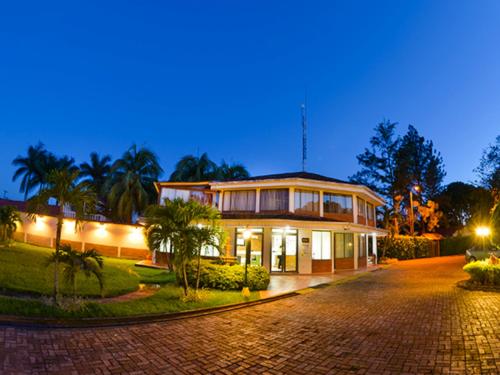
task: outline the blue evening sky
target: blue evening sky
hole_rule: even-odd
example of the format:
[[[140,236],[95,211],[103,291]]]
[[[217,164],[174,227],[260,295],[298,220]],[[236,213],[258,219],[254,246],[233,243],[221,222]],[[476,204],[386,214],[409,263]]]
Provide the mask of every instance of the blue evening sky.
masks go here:
[[[207,152],[212,159],[243,162],[254,175],[301,170],[300,106],[307,86],[309,126],[309,171],[344,179],[358,169],[356,157],[368,143],[373,127],[385,117],[398,122],[402,133],[410,122],[427,138],[432,139],[443,156],[448,174],[445,181],[472,181],[483,148],[500,133],[500,1],[235,1],[121,1],[3,2],[0,12],[0,197],[5,189],[11,198],[21,197],[11,179],[14,169],[9,163],[31,145],[41,140],[53,153],[73,155],[78,162],[84,161],[92,150],[117,157],[134,142],[152,148],[159,156],[167,179],[176,161],[185,154]]]

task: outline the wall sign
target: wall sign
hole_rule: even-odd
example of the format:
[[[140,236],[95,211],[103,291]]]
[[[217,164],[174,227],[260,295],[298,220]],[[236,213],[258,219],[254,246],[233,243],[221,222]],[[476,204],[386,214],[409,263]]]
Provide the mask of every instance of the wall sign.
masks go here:
[[[301,240],[302,243],[306,243],[308,244],[310,242],[310,238],[304,237],[302,237]]]

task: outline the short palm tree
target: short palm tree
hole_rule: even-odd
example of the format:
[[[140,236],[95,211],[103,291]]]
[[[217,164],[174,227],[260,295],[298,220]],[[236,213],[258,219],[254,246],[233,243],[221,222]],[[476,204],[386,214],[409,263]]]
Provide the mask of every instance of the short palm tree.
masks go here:
[[[54,304],[58,304],[59,290],[59,277],[58,262],[61,246],[61,235],[64,218],[64,206],[69,205],[75,212],[76,226],[84,219],[86,215],[93,212],[96,204],[96,195],[85,183],[79,182],[79,171],[70,167],[57,170],[53,170],[48,174],[46,186],[40,190],[40,192],[28,201],[28,209],[31,217],[36,220],[36,215],[46,211],[50,199],[55,199],[59,208],[57,218],[57,222],[55,240],[54,263],[54,289],[53,296]]]
[[[18,211],[14,207],[10,206],[2,206],[0,209],[0,243],[8,243],[12,240],[14,232],[16,231],[18,222],[21,222],[21,218]]]
[[[153,152],[146,148],[139,148],[134,144],[130,149],[126,151],[120,159],[116,160],[111,169],[112,177],[112,186],[109,195],[109,201],[117,220],[131,223],[134,213],[139,214],[143,212],[147,206],[155,201],[155,197],[154,182],[157,181],[163,171],[159,164],[158,158]]]
[[[216,178],[217,172],[217,165],[209,159],[207,153],[203,153],[200,157],[189,155],[182,157],[176,165],[174,171],[170,177],[170,181],[193,182],[210,180]]]
[[[24,194],[24,199],[26,200],[29,194],[43,183],[46,173],[44,163],[47,157],[48,153],[43,144],[39,142],[37,145],[28,147],[27,156],[17,156],[12,162],[13,165],[17,167],[12,179],[14,182],[21,177],[20,192]]]
[[[89,279],[93,274],[97,279],[99,283],[101,296],[103,295],[104,283],[104,276],[102,271],[103,267],[103,258],[96,250],[91,249],[81,252],[74,250],[68,243],[61,246],[58,257],[56,257],[54,253],[49,259],[50,264],[58,262],[63,264],[63,278],[66,284],[71,286],[73,298],[76,299],[77,283],[77,276],[81,271]]]
[[[187,273],[187,265],[194,257],[198,257],[198,276],[201,256],[201,249],[204,245],[223,246],[222,242],[219,238],[221,231],[217,224],[220,215],[219,211],[212,207],[204,205],[194,200],[185,201],[179,198],[172,200],[166,199],[163,206],[155,205],[148,208],[145,216],[146,228],[146,235],[151,251],[159,251],[168,242],[173,248],[173,262],[177,276],[183,287],[186,296],[189,288]]]
[[[80,165],[80,176],[91,186],[92,186],[98,197],[100,208],[102,209],[106,206],[107,196],[109,192],[104,188],[107,187],[110,176],[111,168],[111,158],[108,154],[101,157],[95,152],[90,153],[90,162],[85,162]]]

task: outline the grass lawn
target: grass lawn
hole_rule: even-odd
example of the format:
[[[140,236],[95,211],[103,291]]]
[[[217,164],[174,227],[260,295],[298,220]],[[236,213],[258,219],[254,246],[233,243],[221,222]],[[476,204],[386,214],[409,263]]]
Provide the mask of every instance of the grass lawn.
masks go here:
[[[46,248],[20,243],[15,243],[10,248],[0,247],[0,291],[9,292],[19,292],[32,293],[36,295],[51,295],[53,286],[53,265],[46,266],[47,258],[54,250]],[[174,281],[175,276],[165,271],[134,266],[136,261],[104,257],[105,297],[116,296],[137,290],[140,283],[155,283],[162,284]],[[99,297],[99,285],[95,276],[87,279],[81,273],[77,280],[77,290],[80,295],[88,297],[92,296]],[[62,294],[70,294],[70,288],[61,282],[60,286]]]
[[[120,317],[144,314],[169,313],[212,307],[258,299],[260,298],[259,292],[252,292],[249,298],[245,299],[239,291],[200,290],[200,300],[183,302],[182,289],[174,284],[175,276],[167,271],[134,266],[135,261],[112,258],[104,258],[105,283],[105,295],[109,297],[123,294],[137,290],[140,283],[153,284],[161,284],[159,291],[149,297],[121,302],[104,303],[90,302],[81,301],[79,309],[72,311],[54,307],[38,299],[24,299],[6,296],[0,296],[0,314],[26,316],[68,318],[97,317]],[[0,247],[0,292],[27,292],[36,295],[51,295],[53,282],[53,267],[46,267],[46,259],[53,250],[46,248],[28,245],[23,243],[16,243],[9,248]],[[99,295],[99,287],[97,282],[94,278],[86,279],[81,276],[78,280],[78,291],[82,297],[94,297]],[[69,296],[69,288],[61,282],[61,291]]]

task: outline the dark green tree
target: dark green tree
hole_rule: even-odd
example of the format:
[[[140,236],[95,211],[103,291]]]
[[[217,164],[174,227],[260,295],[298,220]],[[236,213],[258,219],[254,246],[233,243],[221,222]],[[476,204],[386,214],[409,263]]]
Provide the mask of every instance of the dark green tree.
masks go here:
[[[248,178],[250,175],[248,171],[244,165],[240,163],[235,163],[229,164],[222,160],[222,163],[217,167],[216,178],[218,180],[224,181],[235,180],[241,179]]]
[[[170,177],[170,181],[179,182],[191,182],[211,180],[216,178],[217,174],[217,165],[208,157],[207,153],[203,153],[200,157],[189,155],[182,157],[177,163],[173,172]]]
[[[500,191],[500,135],[496,137],[496,143],[489,145],[483,152],[480,162],[480,164],[476,171],[479,175],[482,185],[486,188],[493,191]]]
[[[48,153],[43,144],[39,142],[36,146],[29,146],[26,157],[19,155],[13,160],[12,164],[17,167],[12,179],[14,182],[21,177],[20,192],[24,194],[25,201],[33,191],[41,186],[44,182],[46,174],[46,160],[48,156]]]
[[[108,182],[111,175],[111,157],[108,155],[100,156],[95,152],[90,153],[90,162],[85,162],[80,165],[80,175],[88,185],[93,188],[97,195],[98,199],[98,210],[102,213],[107,214],[107,197],[110,192],[106,189],[110,186]]]

